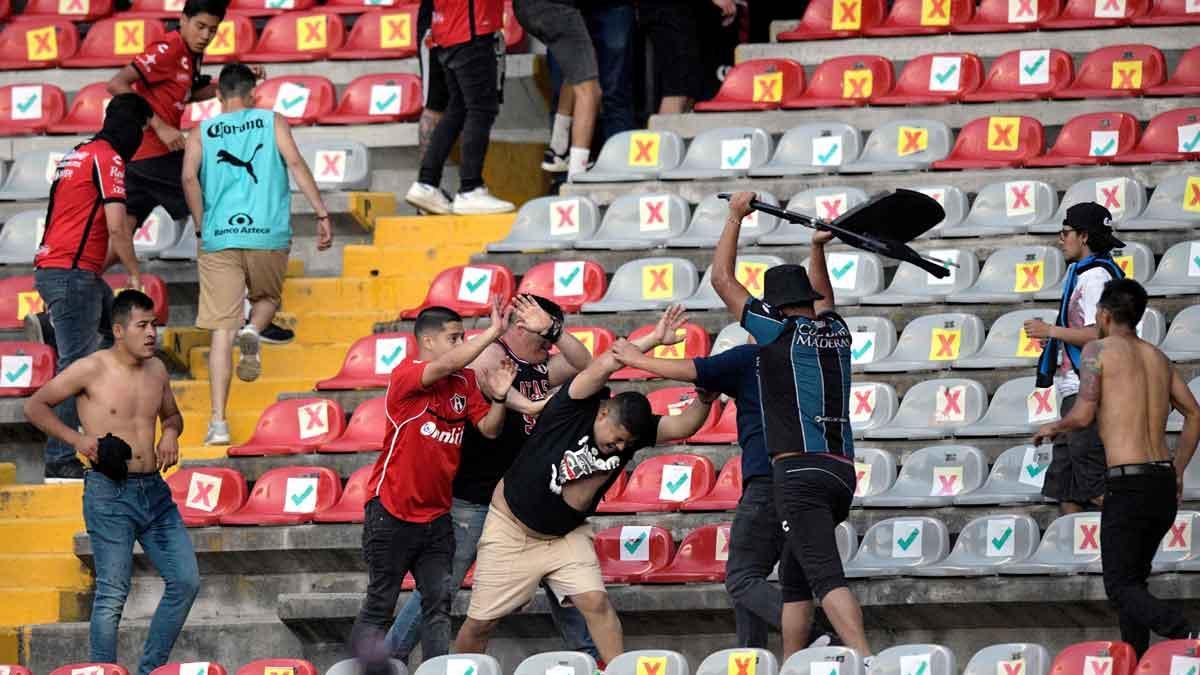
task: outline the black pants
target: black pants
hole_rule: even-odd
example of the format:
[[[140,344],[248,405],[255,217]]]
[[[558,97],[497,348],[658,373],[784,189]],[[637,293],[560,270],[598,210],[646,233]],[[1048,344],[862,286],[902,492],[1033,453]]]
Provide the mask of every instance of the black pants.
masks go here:
[[[768,626],[780,627],[782,608],[782,597],[778,588],[766,580],[780,558],[785,541],[776,510],[772,482],[769,477],[755,477],[745,484],[730,531],[729,558],[726,564],[726,589],[733,599],[738,647],[767,648]]]
[[[404,576],[411,571],[422,599],[422,652],[425,659],[448,654],[450,638],[450,604],[452,596],[450,573],[454,549],[454,537],[451,516],[446,514],[428,523],[407,522],[394,517],[383,506],[377,497],[366,504],[363,534],[363,551],[368,570],[369,579],[366,597],[351,633],[352,652],[365,663],[365,675],[390,675],[385,635],[392,623]]]
[[[421,164],[419,182],[440,187],[444,165],[457,139],[461,135],[460,192],[467,192],[483,185],[483,167],[491,129],[499,110],[505,45],[501,34],[480,36],[459,45],[435,49],[433,55],[442,65],[449,96],[445,111],[432,135]]]
[[[1107,595],[1118,611],[1122,640],[1132,645],[1139,657],[1149,648],[1150,630],[1168,639],[1186,638],[1189,631],[1189,624],[1181,612],[1149,592],[1147,586],[1152,560],[1164,537],[1174,522],[1177,510],[1175,472],[1169,465],[1156,465],[1152,474],[1108,478],[1101,520],[1101,543],[1104,585]]]
[[[787,542],[780,564],[780,582],[784,603],[821,599],[830,591],[847,585],[836,541],[835,527],[848,517],[856,483],[854,464],[820,455],[787,457],[774,463],[774,478],[777,510]]]
[[[135,218],[136,227],[140,227],[155,207],[161,205],[176,220],[187,218],[189,212],[182,185],[182,169],[184,152],[181,150],[129,163],[126,168],[127,212]]]

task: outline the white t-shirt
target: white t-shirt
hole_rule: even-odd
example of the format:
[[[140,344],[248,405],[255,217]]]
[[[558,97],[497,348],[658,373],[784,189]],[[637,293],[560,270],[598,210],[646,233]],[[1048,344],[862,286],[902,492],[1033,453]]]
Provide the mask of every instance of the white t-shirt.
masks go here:
[[[1106,283],[1113,278],[1104,267],[1093,267],[1078,276],[1074,290],[1068,302],[1067,319],[1067,326],[1071,328],[1082,328],[1095,325],[1097,304]],[[1079,389],[1079,378],[1066,355],[1064,343],[1059,352],[1059,368],[1056,384],[1060,401],[1067,396],[1077,395]]]

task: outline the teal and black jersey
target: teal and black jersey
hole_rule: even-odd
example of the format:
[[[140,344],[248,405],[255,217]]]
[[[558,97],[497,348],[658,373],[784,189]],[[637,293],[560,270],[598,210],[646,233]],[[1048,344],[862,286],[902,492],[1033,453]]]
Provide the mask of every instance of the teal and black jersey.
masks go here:
[[[767,450],[770,455],[796,452],[833,454],[853,459],[854,447],[849,415],[851,383],[851,332],[844,319],[832,311],[822,313],[815,318],[786,317],[759,299],[750,298],[743,312],[741,324],[759,342],[759,388]]]
[[[204,252],[213,252],[226,249],[280,250],[289,248],[292,234],[290,222],[290,197],[287,168],[276,144],[275,129],[276,114],[272,110],[244,109],[220,115],[200,124],[203,151],[200,175],[204,198],[204,214],[201,237]]]

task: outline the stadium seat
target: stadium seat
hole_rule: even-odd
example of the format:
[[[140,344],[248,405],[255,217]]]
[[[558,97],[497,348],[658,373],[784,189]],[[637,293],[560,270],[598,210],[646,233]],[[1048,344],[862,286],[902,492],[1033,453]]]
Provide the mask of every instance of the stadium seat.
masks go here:
[[[159,258],[165,260],[196,260],[198,255],[199,240],[195,234],[195,229],[189,216],[181,228],[181,233],[178,240],[173,246],[159,254]]]
[[[683,655],[673,651],[654,649],[628,651],[609,662],[604,672],[608,675],[648,675],[652,673],[656,675],[689,675],[690,671],[687,659]]]
[[[239,668],[236,675],[319,675],[317,669],[309,662],[301,659],[283,658],[267,658],[253,661]]]
[[[524,28],[516,18],[513,9],[511,0],[505,0],[502,17],[502,31],[508,53],[519,53],[528,51],[529,46]]]
[[[1146,14],[1134,18],[1133,25],[1139,26],[1160,25],[1180,25],[1200,23],[1200,13],[1195,8],[1195,4],[1189,4],[1187,0],[1155,0]]]
[[[790,59],[756,59],[739,62],[727,72],[719,90],[713,99],[696,103],[693,109],[697,112],[756,111],[778,109],[784,96],[804,90],[805,72],[801,65]]]
[[[1148,307],[1145,312],[1142,320],[1137,327],[1137,333],[1141,339],[1155,346],[1159,346],[1165,336],[1166,330],[1166,321],[1164,316],[1160,310],[1152,307]]]
[[[599,209],[587,196],[574,196],[568,197],[548,196],[533,199],[525,203],[518,212],[509,233],[505,239],[488,245],[486,250],[493,252],[552,251],[572,248],[577,241],[589,239],[593,236],[600,221]]]
[[[741,498],[743,477],[742,476],[740,454],[727,459],[716,479],[712,490],[707,494],[694,496],[682,505],[682,511],[726,511],[734,509]],[[731,443],[736,442],[736,402],[731,400],[722,411],[721,420],[731,420],[722,432],[727,440],[711,439],[700,439],[700,432],[689,439],[689,443],[700,444],[724,442]]]
[[[957,495],[972,492],[982,484],[987,472],[988,461],[981,451],[974,447],[962,445],[942,445],[918,449],[909,455],[900,468],[900,472],[893,485],[883,493],[863,498],[862,505],[869,508],[932,508],[951,505]]]
[[[1119,249],[1114,249],[1110,252],[1114,260],[1122,270],[1126,277],[1135,279],[1144,285],[1152,277],[1155,270],[1154,255],[1150,248],[1144,244],[1136,242],[1126,242],[1126,247]],[[1064,279],[1036,294],[1035,298],[1039,300],[1059,301],[1061,298]]]
[[[80,663],[65,665],[51,671],[50,675],[129,675],[128,671],[122,666],[115,664],[89,662],[91,663]]]
[[[1160,50],[1150,45],[1140,44],[1127,44],[1103,47],[1092,52],[1085,57],[1070,85],[1054,94],[1054,99],[1104,98],[1138,96],[1146,89],[1164,82],[1166,73],[1164,56]]]
[[[386,396],[380,396],[363,401],[357,405],[342,434],[335,440],[323,444],[316,449],[319,453],[347,453],[380,451],[387,432]]]
[[[1044,149],[1044,129],[1038,120],[1025,116],[990,116],[971,121],[960,130],[953,148],[947,157],[932,164],[933,169],[970,169],[1013,168],[1023,166],[1027,161],[1040,155]]]
[[[1129,152],[1138,144],[1139,126],[1135,117],[1127,113],[1091,113],[1073,117],[1063,125],[1053,146],[1045,155],[1026,161],[1025,167],[1047,167],[1106,164],[1116,157]]]
[[[873,253],[854,251],[828,253],[826,257],[832,287],[835,293],[837,303],[842,305],[857,304],[862,297],[876,294],[883,290],[884,269],[882,259]],[[805,258],[801,264],[807,271],[810,258]]]
[[[785,109],[801,109],[863,106],[867,104],[872,95],[877,92],[886,92],[891,90],[894,77],[893,63],[881,56],[871,55],[851,55],[826,60],[816,67],[806,89],[801,93],[784,97],[781,107]]]
[[[904,36],[933,34],[950,32],[969,22],[973,14],[975,3],[969,0],[898,0],[892,4],[889,15],[878,25],[864,29],[863,34],[871,37],[884,36]]]
[[[283,399],[272,404],[262,413],[250,438],[246,443],[230,447],[227,454],[231,457],[268,456],[310,453],[341,436],[345,428],[345,415],[340,405],[334,400],[320,398]]]
[[[827,673],[838,675],[867,675],[862,656],[852,648],[841,646],[830,646],[828,647],[813,647],[797,651],[787,658],[780,671],[781,675],[809,675]]]
[[[737,407],[735,401],[731,400],[721,409],[720,415],[712,426],[705,426],[688,439],[689,444],[731,444],[737,442],[737,427],[736,423]],[[727,488],[732,489],[733,479],[729,477],[736,472],[738,476],[736,492],[740,495],[740,462],[736,468],[728,460],[717,478],[713,493],[722,492]],[[698,510],[725,510],[706,507]],[[714,497],[712,493],[704,498]],[[724,500],[723,496],[719,498]]]
[[[464,317],[486,316],[490,313],[492,297],[498,297],[502,304],[508,303],[512,297],[515,289],[515,282],[512,272],[505,266],[484,263],[447,268],[439,273],[431,285],[422,304],[418,307],[402,311],[400,319],[415,319],[423,308],[433,306],[449,307]]]
[[[974,519],[964,525],[949,556],[939,563],[914,569],[909,574],[920,577],[975,577],[997,575],[1000,567],[1011,562],[1018,562],[1028,559],[1036,551],[1040,538],[1040,531],[1037,523],[1030,515],[996,513]],[[989,674],[999,672],[994,662]]]
[[[1184,174],[1169,177],[1157,184],[1141,215],[1120,223],[1120,230],[1155,230],[1200,228],[1200,175],[1190,175]]]
[[[748,344],[749,340],[749,333],[736,322],[725,325],[719,332],[713,341],[713,345],[709,355],[714,356],[736,346]]]
[[[75,25],[67,18],[45,18],[36,20],[31,19],[8,23],[0,34],[0,70],[29,70],[59,67],[64,61],[75,54],[79,45],[79,33]]]
[[[1144,210],[1146,203],[1146,188],[1134,178],[1113,176],[1109,178],[1091,178],[1081,180],[1069,186],[1053,216],[1029,226],[1030,233],[1056,234],[1061,230],[1068,208],[1082,202],[1096,202],[1108,209],[1112,215],[1114,228],[1122,230],[1125,220],[1136,218]]]
[[[129,18],[122,15],[115,17],[102,19],[90,27],[77,53],[62,63],[63,68],[103,68],[122,67],[144,52],[147,46],[161,40],[166,32],[162,22],[156,19]]]
[[[1050,675],[1051,654],[1044,646],[1032,643],[1009,643],[988,646],[980,650],[971,658],[962,675],[995,675],[1011,673],[1013,675]]]
[[[302,62],[326,59],[345,42],[345,27],[340,15],[323,11],[289,11],[269,19],[262,31],[253,52],[244,54],[241,61],[249,63]],[[257,87],[261,96],[263,89],[273,81],[268,80]],[[247,4],[262,0],[245,0]],[[289,3],[296,0],[283,0]],[[299,0],[304,3],[312,0]]]
[[[1179,312],[1171,322],[1170,327],[1159,348],[1173,361],[1179,362],[1200,360],[1200,305],[1194,305]]]
[[[946,104],[958,101],[962,95],[978,88],[983,80],[983,66],[979,58],[970,52],[923,54],[907,62],[896,80],[894,88],[889,92],[879,92],[870,99],[871,105],[933,105]]]
[[[32,265],[42,238],[46,209],[36,209],[20,212],[9,217],[0,230],[0,264],[9,265]]]
[[[248,494],[247,484],[241,473],[234,469],[222,467],[186,467],[178,470],[167,477],[166,481],[186,527],[204,527],[217,525],[222,516],[235,512],[245,504]]]
[[[1023,2],[1019,0],[982,0],[970,21],[959,25],[954,30],[958,33],[993,33],[1035,30],[1040,22],[1058,15],[1061,7],[1061,0],[1045,0],[1038,2]]]
[[[1174,96],[1195,95],[1200,93],[1200,45],[1186,51],[1180,58],[1173,72],[1164,84],[1152,87],[1146,90],[1145,95],[1150,96]],[[0,35],[0,43],[4,39]]]
[[[1147,293],[1152,296],[1163,296],[1189,294],[1200,292],[1200,240],[1178,242],[1171,246],[1163,255],[1154,276],[1145,284]]]
[[[607,288],[606,273],[599,263],[589,260],[562,260],[539,263],[526,270],[516,294],[532,294],[555,301],[566,313],[577,313],[584,303],[601,300]]]
[[[1059,404],[1056,387],[1040,389],[1035,388],[1035,378],[1031,376],[1019,378],[1005,382],[998,387],[985,414],[978,422],[956,431],[956,436],[969,437],[1031,436],[1042,424],[1052,422],[1059,418]]]
[[[417,6],[412,4],[403,4],[389,9],[369,11],[358,17],[344,45],[334,49],[327,58],[339,60],[405,59],[415,56],[418,50],[418,36],[416,36]]]
[[[259,108],[272,110],[283,115],[291,125],[308,125],[315,124],[320,116],[331,113],[337,99],[332,83],[322,76],[286,76],[268,79],[257,86],[255,90],[256,103]]]
[[[732,178],[746,175],[750,169],[764,164],[770,159],[774,145],[771,136],[764,130],[752,127],[729,127],[703,131],[693,138],[682,162],[676,168],[662,171],[659,176],[660,180],[686,180]]]
[[[66,110],[66,96],[60,88],[52,84],[0,85],[0,136],[16,136],[44,134],[49,126],[61,120]]]
[[[1200,108],[1193,107],[1173,110],[1158,114],[1150,120],[1136,147],[1130,152],[1114,159],[1113,163],[1128,164],[1137,164],[1166,161],[1194,161],[1200,159]]]
[[[645,458],[634,469],[626,487],[617,499],[608,501],[602,505],[601,513],[626,513],[678,511],[682,503],[694,495],[704,495],[711,491],[715,477],[714,467],[707,457],[689,454],[671,454]],[[680,395],[676,393],[685,388],[673,388],[651,392],[672,394],[671,399]],[[694,390],[689,389],[692,395],[679,403],[685,407],[694,397]],[[655,413],[665,415],[676,413],[659,408]]]
[[[1056,321],[1057,313],[1054,309],[1023,309],[1005,313],[992,322],[983,345],[974,355],[966,356],[956,359],[952,365],[953,369],[987,369],[1027,367],[1034,366],[1042,351],[1042,346],[1039,340],[1030,338],[1025,334],[1023,325],[1025,321],[1037,318],[1051,324]]]
[[[899,409],[890,423],[866,431],[864,437],[870,439],[934,439],[947,437],[979,420],[987,404],[987,395],[983,386],[977,381],[962,378],[927,379],[917,383],[908,390],[900,404]],[[852,390],[851,414],[853,422],[856,402]]]
[[[953,675],[957,673],[956,657],[951,650],[946,647],[934,644],[910,644],[895,646],[878,653],[874,658],[870,672],[874,674],[899,673],[906,675],[913,673],[921,673],[925,675]]]
[[[604,144],[592,169],[572,178],[572,182],[633,182],[657,179],[661,172],[673,169],[682,162],[684,145],[682,140],[675,132],[639,130],[622,132],[610,137]]]
[[[311,522],[314,514],[330,508],[339,501],[342,491],[341,480],[337,473],[330,468],[313,466],[287,466],[268,470],[258,478],[245,504],[235,512],[222,516],[219,521],[222,526],[243,525],[292,525]],[[244,675],[251,664],[238,671],[239,675]]]
[[[203,122],[222,114],[223,110],[219,99],[214,98],[204,101],[194,101],[187,104],[181,119],[180,129],[186,131],[194,129]]]
[[[969,211],[969,203],[965,192],[956,186],[944,184],[938,185],[926,185],[908,188],[930,197],[939,203],[943,208],[944,218],[927,231],[918,236],[918,238],[936,238],[940,236],[941,229],[955,227],[962,223]]]
[[[141,286],[139,290],[143,292],[153,300],[155,307],[155,325],[160,326],[167,326],[169,321],[169,305],[166,285],[162,278],[154,274],[143,273],[140,278]],[[116,274],[110,273],[103,276],[104,281],[113,289],[114,295],[129,287],[129,276],[125,274]]]
[[[1058,208],[1058,198],[1056,190],[1044,181],[1020,180],[986,184],[977,194],[971,210],[966,219],[960,226],[941,229],[939,235],[947,238],[1001,236],[1022,233],[1031,227],[1042,223],[1055,225],[1056,230],[1061,228],[1061,218],[1056,221],[1053,216]]]
[[[595,660],[590,654],[574,651],[558,651],[535,654],[522,660],[513,672],[513,675],[593,675],[599,671]],[[439,672],[435,675],[444,675]]]
[[[120,13],[123,18],[137,18],[165,20],[170,19],[177,19],[181,13],[181,6],[177,0],[132,0],[130,8]]]
[[[671,238],[666,243],[667,248],[715,248],[729,213],[729,202],[713,194],[704,198],[692,212],[690,224],[681,236]],[[738,239],[739,246],[752,245],[762,236],[772,232],[779,226],[779,219],[775,216],[757,211],[753,211],[743,218]],[[778,207],[778,201],[772,193],[758,192],[755,199]]]
[[[695,675],[737,675],[741,673],[750,673],[754,675],[778,675],[779,671],[778,663],[773,653],[764,649],[748,648],[736,648],[718,651],[704,658],[697,670]]]
[[[114,3],[110,0],[33,0],[29,0],[17,18],[22,21],[28,19],[40,20],[61,18],[77,22],[88,23],[98,22],[113,13]]]
[[[1059,89],[1067,87],[1074,75],[1074,63],[1069,53],[1056,49],[1015,50],[1004,53],[993,61],[985,80],[978,90],[962,95],[962,102],[985,102],[1028,101],[1049,98]],[[1053,5],[1049,2],[1038,2],[1039,9]],[[1005,0],[1005,4],[1010,5],[1021,0]]]
[[[889,424],[895,417],[899,404],[899,399],[894,388],[890,384],[874,382],[859,382],[851,386],[850,417],[854,438],[862,438],[872,431]]]
[[[858,160],[848,163],[841,168],[841,173],[875,173],[893,171],[910,171],[928,169],[934,162],[946,158],[951,148],[952,133],[944,122],[928,119],[908,119],[885,123],[872,131]]]
[[[111,95],[107,93],[107,83],[101,82],[88,85],[76,92],[71,105],[66,115],[60,120],[49,125],[46,129],[46,133],[57,134],[66,134],[89,135],[98,132],[102,127],[107,102],[111,99]]]
[[[735,266],[735,276],[754,297],[761,298],[764,290],[763,284],[766,270],[785,263],[784,259],[777,256],[761,255],[738,256]],[[726,308],[724,304],[712,285],[712,266],[708,267],[696,292],[682,303],[686,310],[714,310]]]
[[[861,188],[846,186],[808,188],[792,196],[787,203],[787,210],[822,219],[828,222],[834,220],[853,208],[868,201],[868,195]],[[806,245],[810,243],[813,231],[811,227],[782,220],[774,231],[759,238],[757,244],[770,246],[779,245]]]
[[[851,331],[852,342],[851,355],[852,370],[859,373],[869,365],[888,359],[896,348],[897,340],[897,331],[892,321],[885,317],[877,317],[857,316],[859,317],[844,317]]]
[[[1200,499],[1200,462],[1193,461],[1185,468],[1184,477],[1183,497],[1185,501]],[[1183,417],[1178,411],[1174,411],[1168,416],[1167,431],[1180,432],[1183,425]],[[1200,396],[1200,376],[1191,380],[1188,385],[1194,396]]]
[[[948,531],[944,522],[933,518],[916,516],[901,518],[888,518],[874,524],[867,531],[856,554],[843,568],[847,579],[898,576],[914,568],[939,562],[949,553],[950,548]],[[872,672],[876,672],[881,665],[879,660],[889,649],[876,656]],[[948,675],[954,671],[943,671]]]
[[[730,522],[716,524],[709,524],[701,526],[688,533],[679,545],[671,561],[664,567],[647,573],[643,578],[643,583],[716,583],[723,582],[725,578],[725,565],[729,556]]]
[[[334,377],[316,383],[316,390],[342,390],[386,387],[392,370],[402,362],[415,358],[417,351],[415,339],[411,333],[377,333],[357,339],[348,350],[340,370]]]
[[[456,673],[474,675],[503,675],[499,662],[493,657],[483,654],[458,653],[453,655],[441,656],[424,660],[413,675],[448,675]]]
[[[1142,656],[1138,664],[1137,671],[1138,675],[1151,675],[1157,673],[1171,673],[1173,669],[1172,663],[1176,661],[1193,660],[1193,664],[1183,663],[1185,670],[1188,665],[1195,665],[1194,661],[1200,656],[1200,640],[1192,639],[1181,639],[1179,640],[1163,640],[1152,645]]]
[[[569,326],[565,330],[582,343],[593,357],[598,354],[602,354],[610,348],[616,338],[612,331],[607,328],[598,326]],[[552,346],[551,353],[558,353],[557,348]]]
[[[1057,247],[1043,246],[1016,246],[997,249],[987,258],[974,285],[965,290],[953,293],[946,297],[946,302],[953,304],[1008,303],[1019,302],[1034,295],[1045,287],[1054,285],[1063,276],[1064,264],[1061,252]]]
[[[66,153],[61,151],[32,150],[16,154],[4,183],[0,190],[0,201],[22,201],[46,199],[49,195],[50,186],[58,163]]]
[[[882,0],[818,0],[807,4],[799,26],[792,30],[780,32],[776,37],[778,42],[821,40],[854,37],[860,35],[863,29],[878,25],[886,14],[886,3]]]
[[[983,323],[977,315],[961,313],[940,313],[916,317],[906,325],[890,355],[864,365],[863,370],[869,373],[896,373],[948,369],[956,359],[976,354],[983,342],[985,331]]]
[[[231,0],[228,10],[232,15],[239,15],[256,18],[261,17],[271,17],[290,12],[306,12],[312,10],[316,4],[314,0]]]
[[[160,257],[161,253],[171,248],[179,238],[182,223],[171,218],[170,214],[162,206],[156,206],[133,234],[133,241],[135,252],[138,258],[143,260]]]
[[[970,287],[975,283],[979,273],[979,264],[974,252],[968,249],[931,249],[923,253],[929,257],[957,264],[946,268],[951,271],[951,275],[940,279],[909,263],[900,263],[889,287],[884,292],[860,298],[860,304],[894,306],[940,302],[948,295]]]
[[[403,4],[402,0],[327,0],[324,5],[325,10],[341,14],[361,15],[367,12],[379,9],[391,9]]]
[[[1151,3],[1147,0],[1068,0],[1060,14],[1056,17],[1045,20],[1040,23],[1040,28],[1051,30],[1066,30],[1088,28],[1102,28],[1128,25],[1133,20],[1146,14]]]
[[[1132,647],[1128,643],[1113,641],[1095,641],[1075,644],[1064,649],[1056,656],[1051,666],[1051,674],[1066,674],[1104,672],[1110,675],[1133,675],[1137,662],[1137,657]],[[1089,662],[1094,665],[1089,669]],[[1109,667],[1105,668],[1106,663]]]
[[[1084,572],[1089,564],[1100,562],[1100,514],[1095,512],[1064,515],[1053,521],[1046,529],[1036,552],[1026,561],[1008,564],[1000,570],[1003,575],[1064,575]]]
[[[370,152],[365,145],[357,141],[324,139],[299,142],[298,147],[301,154],[309,164],[313,177],[321,191],[348,191],[365,190],[370,187]],[[294,178],[289,177],[291,192],[300,192],[299,186],[295,183]]]
[[[0,277],[0,330],[21,330],[23,326],[23,320],[26,315],[31,313],[35,314],[45,310],[45,305],[40,296],[34,288],[34,279],[32,275]]]
[[[863,499],[882,494],[891,488],[897,478],[898,470],[896,459],[890,452],[878,448],[866,447],[856,447],[854,460],[856,472],[856,486],[853,502],[854,507],[861,507]]]
[[[969,506],[1038,503],[1045,501],[1041,493],[1046,471],[1051,461],[1051,446],[1036,447],[1027,445],[1020,445],[1006,449],[995,461],[985,483],[980,488],[969,493],[956,496],[953,503],[957,506]]]
[[[862,141],[861,131],[850,125],[840,122],[813,122],[794,127],[785,132],[776,148],[774,156],[764,165],[751,169],[749,173],[751,177],[774,176],[811,175],[834,172],[843,164],[857,159],[861,151]]]
[[[407,73],[379,73],[359,76],[347,85],[334,112],[320,116],[318,122],[323,125],[336,125],[394,123],[417,120],[422,111],[422,85],[419,76]]]
[[[664,192],[650,193],[631,193],[620,195],[610,204],[598,229],[591,238],[575,240],[575,249],[598,250],[636,250],[661,247],[672,237],[680,235],[687,228],[690,218],[690,209],[686,200],[676,195]]]
[[[39,343],[19,341],[0,341],[0,397],[23,397],[32,395],[55,375],[56,356],[55,350],[51,346]]]
[[[257,33],[252,19],[248,16],[237,14],[228,14],[224,20],[219,24],[217,32],[206,48],[204,62],[208,64],[221,64],[239,61],[245,55],[253,51],[257,41]]]
[[[675,544],[669,532],[661,527],[634,525],[608,528],[595,533],[594,544],[604,583],[640,583],[646,574],[665,567],[675,555]],[[607,672],[611,672],[618,659],[610,663]],[[631,669],[627,675],[635,675]],[[621,658],[629,656],[628,652]]]
[[[365,506],[371,496],[368,489],[368,484],[374,469],[373,463],[356,469],[349,477],[339,500],[330,508],[314,515],[313,522],[324,523],[360,523],[364,522]],[[383,397],[374,400],[382,401]],[[382,440],[382,428],[380,436]]]
[[[656,257],[636,259],[623,264],[614,273],[605,297],[601,301],[585,304],[580,310],[585,313],[634,311],[662,309],[670,304],[679,302],[693,295],[698,284],[698,275],[694,264],[689,260],[682,258]]]
[[[1152,562],[1152,571],[1156,574],[1174,571],[1189,571],[1189,566],[1197,563],[1200,550],[1194,543],[1195,521],[1200,515],[1197,511],[1187,510],[1179,510],[1170,528],[1163,538]]]
[[[325,671],[325,675],[362,675],[363,670],[359,661],[354,658],[349,658],[338,662]],[[405,663],[395,658],[390,658],[389,663],[391,670],[390,675],[409,675],[409,671]]]

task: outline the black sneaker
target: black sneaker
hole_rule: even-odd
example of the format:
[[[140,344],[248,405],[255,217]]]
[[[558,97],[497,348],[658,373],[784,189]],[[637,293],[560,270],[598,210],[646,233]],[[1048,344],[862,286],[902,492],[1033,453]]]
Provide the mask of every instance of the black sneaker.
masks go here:
[[[46,465],[44,475],[44,483],[51,484],[57,484],[79,482],[83,481],[85,470],[83,464],[75,459],[64,462]]]
[[[294,340],[295,336],[294,331],[277,325],[272,323],[260,333],[260,341],[270,344],[287,344]]]

